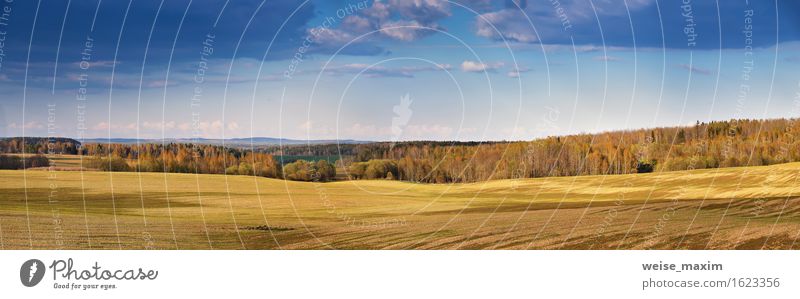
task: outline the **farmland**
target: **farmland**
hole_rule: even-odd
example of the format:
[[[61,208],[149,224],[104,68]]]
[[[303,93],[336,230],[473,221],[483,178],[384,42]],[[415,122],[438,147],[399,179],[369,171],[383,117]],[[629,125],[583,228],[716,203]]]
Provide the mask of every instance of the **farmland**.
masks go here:
[[[258,177],[193,174],[79,171],[49,171],[45,169],[0,171],[0,244],[3,249],[395,249],[788,249],[800,247],[796,242],[800,228],[800,189],[796,188],[800,162],[779,165],[621,175],[560,177],[493,181],[461,184],[423,184],[382,180],[341,181],[326,183],[288,181]]]

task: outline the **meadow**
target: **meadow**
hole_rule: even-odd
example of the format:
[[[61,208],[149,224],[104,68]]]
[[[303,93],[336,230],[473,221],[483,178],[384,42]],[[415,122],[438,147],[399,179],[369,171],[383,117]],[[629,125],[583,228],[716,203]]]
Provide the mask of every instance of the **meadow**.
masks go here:
[[[800,247],[796,241],[800,232],[800,189],[796,188],[800,163],[763,166],[620,175],[557,177],[493,181],[459,184],[424,184],[382,180],[339,181],[327,183],[297,182],[259,177],[191,174],[80,171],[80,164],[67,158],[61,158],[71,166],[55,171],[40,169],[0,171],[0,245],[2,249],[531,249],[789,249]]]

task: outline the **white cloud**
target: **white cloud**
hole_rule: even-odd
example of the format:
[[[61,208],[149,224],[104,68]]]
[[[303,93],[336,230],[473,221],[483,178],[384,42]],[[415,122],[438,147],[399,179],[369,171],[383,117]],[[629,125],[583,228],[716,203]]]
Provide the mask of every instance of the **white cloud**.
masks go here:
[[[655,0],[629,0],[625,1],[613,0],[595,0],[591,2],[580,0],[560,0],[556,9],[549,3],[542,5],[526,5],[526,1],[518,1],[519,7],[511,4],[502,9],[482,14],[476,17],[475,33],[480,36],[496,40],[503,40],[527,43],[537,43],[541,41],[547,41],[560,40],[564,43],[565,30],[586,31],[594,28],[595,14],[602,16],[623,16],[629,11],[635,11],[654,4]],[[532,24],[536,24],[535,31]]]
[[[524,12],[517,9],[504,9],[502,10],[483,14],[477,17],[476,22],[476,35],[496,40],[504,40],[521,42],[526,43],[538,42],[539,38],[530,24]]]
[[[24,124],[22,124],[12,123],[8,125],[8,128],[13,129],[43,129],[44,125],[36,121],[31,121]]]
[[[389,5],[383,2],[376,0],[372,6],[362,11],[363,15],[373,19],[380,20],[384,20],[388,18],[390,13],[389,10]]]
[[[505,63],[499,62],[488,64],[474,61],[466,60],[461,64],[461,69],[465,72],[482,72],[493,71],[497,69],[502,67]]]
[[[96,131],[104,130],[108,130],[109,128],[109,124],[105,122],[100,122],[91,127],[91,130],[98,130]]]
[[[107,122],[99,122],[90,128],[90,130],[99,131],[107,131],[110,129],[113,135],[115,133],[126,132],[130,132],[136,129],[136,123],[120,124],[110,124]]]
[[[223,126],[221,121],[219,120],[217,120],[212,122],[208,125],[206,125],[206,129],[214,130],[215,131],[219,131]],[[201,123],[201,128],[203,127],[202,124],[204,123]]]
[[[384,35],[396,40],[405,41],[414,41],[424,36],[429,35],[435,32],[435,30],[441,30],[435,25],[425,25],[415,20],[401,20],[399,21],[394,21],[386,22],[381,25],[381,33]]]
[[[375,1],[370,8],[364,9],[357,14],[346,17],[339,27],[325,30],[309,29],[309,34],[314,35],[315,42],[328,48],[336,49],[357,37],[375,30],[379,30],[378,35],[399,41],[413,41],[434,33],[438,30],[445,30],[437,24],[438,20],[451,16],[448,0],[390,0],[388,1]],[[368,35],[358,42],[364,42],[374,39],[372,35]]]
[[[162,128],[166,130],[170,130],[175,128],[177,124],[173,121],[165,122],[150,122],[146,121],[144,122],[143,122],[141,127],[145,129],[152,130],[162,130]]]
[[[487,11],[492,9],[492,0],[455,0],[452,2],[459,3],[467,7],[468,8],[476,11],[481,12]]]
[[[350,32],[359,33],[364,33],[369,31],[374,30],[373,25],[368,18],[356,15],[352,15],[345,18],[342,22],[341,28]]]
[[[406,18],[424,23],[431,23],[451,15],[448,2],[443,0],[389,0],[390,7]]]

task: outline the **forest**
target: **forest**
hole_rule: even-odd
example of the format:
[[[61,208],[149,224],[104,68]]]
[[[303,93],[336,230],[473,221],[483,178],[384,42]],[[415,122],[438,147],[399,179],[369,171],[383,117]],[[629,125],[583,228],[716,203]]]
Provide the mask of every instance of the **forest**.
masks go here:
[[[443,144],[439,142],[379,143],[355,145],[353,163],[349,163],[348,173],[352,179],[379,179],[386,178],[429,183],[472,182],[494,179],[525,178],[557,176],[620,174],[727,167],[767,165],[800,161],[800,144],[798,138],[800,124],[796,119],[744,120],[697,122],[694,126],[682,127],[668,127],[551,137],[529,141],[479,144]]]
[[[331,181],[336,177],[337,166],[351,179],[388,179],[431,183],[473,182],[497,179],[640,173],[745,166],[757,166],[800,161],[799,124],[797,119],[743,120],[698,122],[693,126],[644,129],[550,137],[528,141],[469,142],[421,141],[389,143],[381,142],[361,144],[296,145],[281,147],[269,146],[250,149],[186,143],[151,144],[82,144],[75,140],[63,138],[7,138],[0,140],[0,150],[5,153],[72,154],[90,156],[88,167],[108,171],[134,171],[250,175],[306,181]],[[276,156],[292,155],[291,163],[281,164]],[[327,157],[316,161],[306,161],[297,157]],[[330,157],[339,158],[333,164]]]
[[[73,139],[65,138],[27,137],[12,137],[8,138],[0,138],[0,153],[16,153],[39,154],[78,154],[81,143]]]

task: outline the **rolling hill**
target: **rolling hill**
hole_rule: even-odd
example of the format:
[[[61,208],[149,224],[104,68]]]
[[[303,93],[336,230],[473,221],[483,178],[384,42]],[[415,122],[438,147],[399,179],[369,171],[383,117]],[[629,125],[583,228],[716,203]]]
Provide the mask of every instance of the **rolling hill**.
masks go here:
[[[372,249],[666,249],[795,248],[800,226],[800,192],[797,182],[800,171],[800,162],[779,165],[605,176],[558,177],[494,181],[464,184],[425,184],[380,180],[344,181],[329,183],[295,182],[246,176],[58,171],[0,171],[0,241],[3,249],[97,249],[320,249],[327,248]]]

